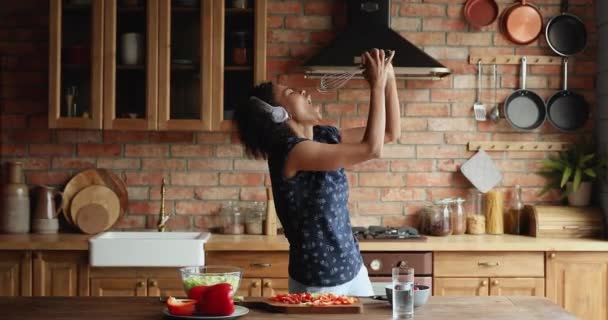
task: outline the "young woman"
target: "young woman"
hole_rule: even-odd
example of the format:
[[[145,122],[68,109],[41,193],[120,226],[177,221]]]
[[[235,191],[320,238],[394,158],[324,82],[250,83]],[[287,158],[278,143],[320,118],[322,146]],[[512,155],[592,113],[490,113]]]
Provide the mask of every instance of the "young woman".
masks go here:
[[[304,91],[297,92],[286,86],[269,83],[262,84],[254,88],[249,102],[236,109],[235,119],[241,141],[249,156],[268,159],[269,168],[276,210],[290,244],[289,267],[289,289],[290,293],[307,292],[327,292],[360,296],[369,296],[373,293],[367,270],[363,264],[358,244],[352,234],[348,206],[348,184],[343,168],[382,156],[383,143],[392,142],[400,136],[400,111],[394,74],[391,62],[394,52],[386,58],[383,50],[374,49],[363,54],[364,74],[370,86],[370,108],[366,127],[339,130],[334,127],[320,125],[321,117],[319,108],[312,105],[309,94]]]

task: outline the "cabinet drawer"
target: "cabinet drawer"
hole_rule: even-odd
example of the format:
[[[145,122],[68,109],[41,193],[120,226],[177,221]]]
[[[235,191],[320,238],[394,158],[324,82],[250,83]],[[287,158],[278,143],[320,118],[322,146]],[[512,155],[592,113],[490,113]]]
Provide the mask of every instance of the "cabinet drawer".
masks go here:
[[[215,251],[207,253],[206,262],[207,265],[223,265],[239,267],[244,270],[243,277],[271,277],[278,278],[283,277],[288,278],[288,252],[238,252],[234,251],[230,252],[225,252]]]
[[[499,276],[514,277],[544,277],[544,257],[542,252],[434,252],[434,276],[469,277],[495,277]]]

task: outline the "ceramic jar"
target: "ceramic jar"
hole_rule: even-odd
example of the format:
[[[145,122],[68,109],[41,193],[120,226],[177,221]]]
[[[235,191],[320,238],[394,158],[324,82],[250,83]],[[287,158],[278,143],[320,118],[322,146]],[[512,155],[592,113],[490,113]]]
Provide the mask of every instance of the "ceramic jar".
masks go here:
[[[8,181],[0,187],[0,195],[2,199],[2,203],[0,207],[0,233],[28,233],[30,230],[30,208],[29,191],[27,186],[24,182],[23,170],[21,162],[9,162],[7,165],[8,177]]]
[[[63,200],[63,194],[54,188],[47,186],[41,185],[36,188],[35,201],[35,206],[32,218],[32,232],[35,233],[44,234],[57,233],[58,231],[59,225],[57,217],[61,211]],[[58,203],[56,203],[56,199],[59,199]]]
[[[142,59],[143,55],[143,38],[141,34],[137,33],[126,33],[121,36],[121,53],[122,63],[126,65],[136,65],[141,64]]]

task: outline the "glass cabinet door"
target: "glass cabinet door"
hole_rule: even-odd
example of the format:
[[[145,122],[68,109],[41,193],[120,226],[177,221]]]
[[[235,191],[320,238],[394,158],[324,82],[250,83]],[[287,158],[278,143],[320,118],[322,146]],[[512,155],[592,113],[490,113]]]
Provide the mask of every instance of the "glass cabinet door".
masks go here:
[[[226,130],[231,128],[231,120],[236,106],[247,101],[250,88],[266,79],[266,0],[215,0],[214,19],[215,34],[220,34],[214,41],[214,57],[217,57],[216,68],[214,75],[214,82],[223,84],[214,97],[213,106],[213,129]]]
[[[158,69],[158,0],[105,0],[104,43],[105,47],[104,74],[104,127],[106,129],[133,130],[153,130],[157,129]]]
[[[211,130],[211,99],[212,83],[211,79],[213,62],[211,49],[212,25],[212,12],[213,2],[209,0],[159,0],[159,47],[159,119],[158,124],[160,130]]]
[[[102,129],[102,65],[103,43],[102,36],[103,0],[51,0],[50,4],[49,81],[49,128],[77,128]]]

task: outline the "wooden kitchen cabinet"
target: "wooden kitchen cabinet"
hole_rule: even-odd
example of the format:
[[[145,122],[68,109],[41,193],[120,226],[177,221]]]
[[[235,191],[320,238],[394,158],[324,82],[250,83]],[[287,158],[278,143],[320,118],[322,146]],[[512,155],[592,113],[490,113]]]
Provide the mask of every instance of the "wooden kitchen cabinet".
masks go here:
[[[490,286],[490,295],[495,296],[534,296],[545,297],[545,283],[544,278],[490,278],[489,282]]]
[[[181,278],[177,277],[172,278],[148,278],[148,296],[158,296],[165,297],[169,296],[180,297],[186,296]]]
[[[75,251],[38,251],[33,253],[33,296],[89,296],[89,277],[88,252]]]
[[[263,278],[263,284],[262,295],[265,297],[271,297],[277,294],[289,293],[288,288],[288,279],[284,278]]]
[[[608,253],[602,252],[547,252],[546,294],[548,298],[581,319],[590,320],[608,320]]]
[[[435,296],[486,296],[490,294],[488,289],[489,283],[487,278],[439,278],[435,277],[433,280],[433,288]]]
[[[169,296],[183,297],[187,295],[184,291],[181,277],[177,268],[145,268],[95,267],[91,269],[91,295],[96,296],[160,296],[164,297]]]
[[[112,297],[121,296],[147,296],[147,290],[146,279],[140,278],[132,278],[134,279],[126,278],[93,278],[90,280],[91,284],[91,296],[114,296]]]
[[[242,278],[239,287],[236,294],[237,295],[248,297],[262,297],[262,279],[258,278]]]
[[[31,251],[0,251],[0,296],[32,296],[32,268]]]

